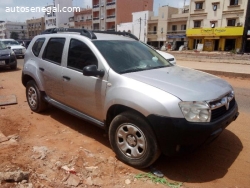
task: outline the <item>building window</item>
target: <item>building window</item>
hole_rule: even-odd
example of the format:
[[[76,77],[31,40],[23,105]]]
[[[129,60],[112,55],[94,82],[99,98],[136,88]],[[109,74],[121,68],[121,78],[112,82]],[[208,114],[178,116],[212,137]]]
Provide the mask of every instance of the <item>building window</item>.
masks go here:
[[[227,26],[235,26],[236,20],[237,19],[228,19],[227,24]]]
[[[230,6],[233,5],[238,5],[238,0],[230,0]]]
[[[203,7],[203,2],[197,2],[196,5],[196,10],[204,8]]]
[[[176,31],[177,29],[177,25],[172,25],[172,31]]]
[[[181,30],[186,30],[186,25],[181,25]]]
[[[194,21],[194,28],[200,28],[201,26],[201,21]]]

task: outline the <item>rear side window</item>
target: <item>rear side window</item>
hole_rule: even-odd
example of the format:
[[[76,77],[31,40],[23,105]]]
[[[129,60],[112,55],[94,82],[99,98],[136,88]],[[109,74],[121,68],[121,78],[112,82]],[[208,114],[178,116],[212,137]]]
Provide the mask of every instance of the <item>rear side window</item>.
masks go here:
[[[73,69],[80,71],[82,71],[84,67],[90,65],[94,65],[98,66],[98,61],[96,57],[89,47],[84,43],[78,40],[74,39],[73,38],[70,42],[69,50],[68,55],[68,62],[67,67]]]
[[[48,43],[45,50],[43,55],[43,59],[50,61],[57,64],[61,64],[61,62],[63,51],[65,40],[65,38],[51,38]]]
[[[35,56],[38,56],[43,45],[45,40],[45,38],[40,38],[36,40],[32,48],[32,51]]]

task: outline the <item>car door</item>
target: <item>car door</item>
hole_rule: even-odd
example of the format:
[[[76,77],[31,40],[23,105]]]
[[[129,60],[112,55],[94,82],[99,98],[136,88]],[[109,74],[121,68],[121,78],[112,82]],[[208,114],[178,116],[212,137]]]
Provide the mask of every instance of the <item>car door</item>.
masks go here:
[[[64,79],[63,84],[63,92],[65,95],[65,99],[64,103],[69,106],[83,113],[101,121],[104,119],[103,115],[104,101],[107,82],[107,74],[105,73],[104,77],[84,76],[83,73],[83,67],[90,65],[96,65],[100,69],[104,69],[104,68],[92,51],[85,43],[79,40],[72,38],[69,42],[68,56],[66,68],[65,66],[62,73]]]
[[[46,94],[51,98],[55,100],[60,102],[63,101],[63,91],[62,80],[63,80],[61,76],[62,72],[62,68],[61,64],[62,60],[63,52],[65,41],[67,39],[58,37],[52,37],[54,38],[50,38],[45,48],[42,58],[41,62],[39,64],[39,70],[41,73],[43,77],[43,84]]]

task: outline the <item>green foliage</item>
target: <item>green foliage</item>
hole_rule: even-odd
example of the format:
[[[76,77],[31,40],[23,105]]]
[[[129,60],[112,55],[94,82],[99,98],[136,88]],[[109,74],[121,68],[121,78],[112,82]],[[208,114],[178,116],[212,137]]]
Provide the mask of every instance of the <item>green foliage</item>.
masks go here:
[[[165,178],[164,177],[162,178],[156,176],[151,173],[141,173],[135,176],[136,179],[140,179],[145,181],[150,180],[155,183],[159,183],[167,186],[171,188],[179,188],[184,184],[180,182],[170,182]]]
[[[18,38],[19,37],[17,32],[11,32],[10,38],[13,39],[17,40]]]

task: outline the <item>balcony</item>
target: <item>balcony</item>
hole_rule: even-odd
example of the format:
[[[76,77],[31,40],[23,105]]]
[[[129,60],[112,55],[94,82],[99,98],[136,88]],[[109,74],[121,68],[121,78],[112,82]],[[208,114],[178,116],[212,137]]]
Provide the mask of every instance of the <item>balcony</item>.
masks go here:
[[[116,2],[107,2],[106,7],[107,10],[111,9],[115,9],[116,7]]]
[[[147,36],[147,38],[152,39],[157,39],[157,31],[148,31]]]
[[[108,15],[106,18],[106,22],[115,22],[115,20],[116,16],[114,15]]]
[[[182,34],[186,34],[186,30],[171,30],[167,31],[167,34],[179,34],[177,35]]]
[[[92,10],[93,12],[100,11],[100,7],[98,3],[97,5],[93,5],[93,9]]]

